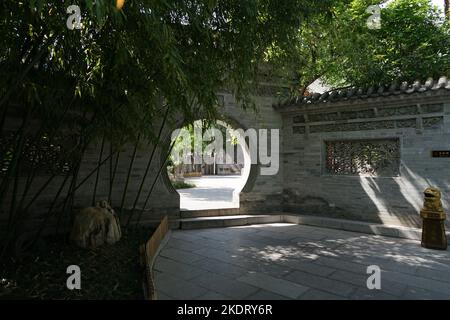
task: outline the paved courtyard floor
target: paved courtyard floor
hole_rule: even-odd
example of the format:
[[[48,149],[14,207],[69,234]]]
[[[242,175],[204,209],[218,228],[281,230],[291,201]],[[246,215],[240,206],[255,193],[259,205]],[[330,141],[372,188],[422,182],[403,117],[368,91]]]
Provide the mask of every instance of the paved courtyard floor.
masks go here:
[[[284,224],[257,225],[231,228],[174,231],[170,239],[157,258],[155,265],[155,283],[159,299],[376,299],[450,299],[450,251],[435,251],[422,248],[418,241],[384,237],[308,226],[282,223]],[[368,290],[367,285],[367,268],[371,265],[378,265],[381,270],[381,290]]]
[[[177,190],[180,195],[180,210],[199,210],[214,209],[239,208],[239,193],[242,189],[246,181],[245,176],[231,175],[229,176],[205,176],[197,178],[185,178],[185,182],[193,184],[197,187],[194,188]]]

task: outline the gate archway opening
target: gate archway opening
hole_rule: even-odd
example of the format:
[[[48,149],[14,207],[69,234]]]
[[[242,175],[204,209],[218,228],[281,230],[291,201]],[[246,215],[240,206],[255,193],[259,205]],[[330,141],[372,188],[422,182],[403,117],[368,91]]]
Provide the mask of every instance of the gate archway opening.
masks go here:
[[[171,184],[180,196],[180,211],[198,210],[229,209],[239,208],[239,195],[247,183],[251,169],[251,161],[248,145],[245,141],[244,131],[224,121],[219,120],[212,123],[201,119],[177,129],[172,139],[175,143],[167,165],[167,174]]]

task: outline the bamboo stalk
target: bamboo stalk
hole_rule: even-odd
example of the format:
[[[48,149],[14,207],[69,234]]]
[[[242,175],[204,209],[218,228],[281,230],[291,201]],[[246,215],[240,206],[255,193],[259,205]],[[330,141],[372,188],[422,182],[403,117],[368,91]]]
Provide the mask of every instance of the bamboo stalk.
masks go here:
[[[75,191],[73,189],[72,191],[72,186],[76,183],[76,179],[75,179],[78,174],[78,171],[81,165],[81,161],[90,141],[87,139],[84,144],[81,148],[80,154],[79,154],[77,163],[75,167],[75,170],[73,170],[74,175],[72,179],[71,186],[67,195],[66,198],[64,205],[63,210],[65,209],[67,199],[68,199],[74,195]],[[47,187],[50,183],[56,176],[56,174],[53,174],[47,182],[43,185],[39,191],[30,202],[26,208],[25,211],[27,211],[34,201],[36,201],[39,196]],[[58,232],[59,224],[60,220],[58,220],[58,223],[56,228],[56,232]],[[81,141],[78,145],[78,148],[81,144]]]
[[[108,199],[108,203],[112,204],[111,203],[111,197],[113,185],[113,157],[110,157],[109,170],[109,184]],[[114,153],[113,152],[112,137],[111,135],[110,148],[110,154]]]
[[[44,184],[39,191],[23,211],[20,211],[17,215],[16,219],[13,221],[6,238],[5,245],[3,249],[3,251],[0,256],[0,260],[6,252],[6,251],[9,247],[9,245],[14,238],[15,235],[20,221],[26,218],[28,214],[28,211],[30,207],[38,197],[49,184],[53,179],[56,175],[52,175]]]
[[[20,202],[19,201],[20,207],[24,202],[25,200],[27,195],[31,188],[31,186],[36,176],[36,168],[33,168],[31,173],[28,175],[24,192],[23,193]]]
[[[16,170],[15,178],[14,183],[13,190],[13,194],[11,204],[10,211],[8,219],[8,224],[7,222],[8,230],[11,226],[11,222],[12,223],[16,208],[17,192],[19,182],[20,174],[20,170]]]
[[[21,198],[20,205],[22,205],[23,204],[26,197],[36,176],[37,171],[37,167],[33,167],[31,174],[27,177],[26,187],[22,195],[22,200]],[[57,123],[58,123],[57,127],[47,136],[51,137],[60,129],[64,119],[68,111],[73,104],[75,100],[75,98],[73,98],[67,106],[64,111]],[[45,131],[45,122],[43,122],[38,132],[30,143],[30,144],[34,144],[41,136]],[[53,178],[55,177],[51,178],[50,177],[50,182]]]
[[[130,216],[132,216],[133,215],[135,210],[141,194],[150,168],[158,145],[160,141],[161,136],[168,117],[170,107],[168,106],[165,113],[164,117],[159,130],[158,135],[157,141],[154,144],[153,149],[151,154],[142,180],[135,200],[133,206]]]
[[[5,106],[0,119],[0,132],[3,132],[3,127],[6,121],[7,111],[8,113],[8,109],[9,105]]]
[[[18,206],[22,207],[26,197],[36,176],[37,169],[33,166],[31,173],[27,176],[26,186],[22,195],[19,205],[15,205],[17,194],[20,167],[20,157],[17,163],[16,174],[16,179],[13,194],[12,204],[8,221],[8,229],[11,230],[7,237],[5,246],[3,254],[8,248],[10,241],[13,240],[15,234],[17,230],[18,224],[27,217],[29,209],[34,202],[47,187],[55,177],[55,174],[51,176],[34,196],[28,205],[27,205],[24,210]],[[41,135],[46,125],[43,123],[40,129],[32,141],[33,144]],[[60,119],[58,128],[61,126],[62,121],[66,114],[69,108],[72,104],[73,100],[68,105]],[[21,154],[25,143],[22,140],[21,145],[22,143],[21,149],[19,153]],[[32,111],[26,111],[28,112],[32,113]],[[23,127],[27,127],[24,124]],[[53,130],[57,131],[58,129]],[[22,134],[23,137],[23,131]]]
[[[73,171],[72,180],[67,194],[64,201],[62,209],[62,214],[58,218],[56,226],[56,233],[58,233],[62,217],[65,216],[68,210],[69,214],[72,209],[75,196],[75,192],[89,179],[91,175],[97,172],[104,162],[106,162],[108,158],[102,161],[82,182],[77,185],[77,180],[83,157],[92,137],[93,136],[88,136],[85,140],[83,145],[82,141],[85,136],[84,133],[88,130],[90,126],[94,124],[98,113],[95,113],[88,123],[90,124],[80,130],[80,138],[79,145],[82,145],[77,161]],[[87,109],[83,114],[83,118],[85,118],[87,113]],[[67,211],[66,209],[68,202],[69,204],[69,208]],[[70,218],[69,221],[70,224]]]
[[[20,203],[21,206],[25,200],[28,193],[31,189],[32,184],[36,176],[37,172],[37,169],[34,165],[32,169],[31,168],[31,173],[28,174],[27,180],[25,185],[26,185],[25,189],[22,195],[22,197],[19,203]],[[39,131],[30,143],[30,146],[36,143],[36,142],[43,133],[45,131],[44,128],[44,124],[42,124],[41,128]],[[56,128],[54,133],[53,131],[53,134],[57,131]]]
[[[96,173],[99,168],[104,165],[107,161],[117,153],[118,153],[118,150],[117,150],[112,154],[108,155],[105,159],[101,161],[101,163],[96,166],[81,182],[77,184],[74,190],[75,191],[79,189],[92,175]],[[118,109],[122,106],[124,105],[122,104],[120,105],[119,105]],[[91,125],[93,122],[93,118],[90,122]]]
[[[64,216],[68,200],[70,195],[71,195],[73,187],[75,183],[75,169],[74,169],[67,175],[73,177],[69,186],[69,189],[64,199],[62,206],[61,213],[58,217],[55,227],[55,233],[58,234],[59,228],[61,221],[62,217]]]
[[[96,178],[94,188],[92,203],[92,205],[95,205],[98,182],[99,178],[100,170],[97,170]],[[98,164],[100,164],[103,156],[104,147],[106,138],[104,134],[102,141],[100,153],[98,161]]]
[[[25,142],[25,136],[26,128],[29,123],[31,116],[32,111],[28,108],[26,114],[21,126],[18,131],[18,140],[16,141],[16,145],[14,149],[13,156],[11,163],[9,164],[7,172],[0,185],[0,208],[1,208],[9,186],[11,174],[15,174],[17,167],[18,163],[20,160],[20,156],[22,153]]]
[[[112,155],[110,155],[103,160],[102,161],[102,162],[95,167],[80,183],[78,183],[74,189],[74,191],[78,190],[90,177],[98,171],[100,167],[104,165],[110,158],[110,157],[114,156],[115,153],[117,153],[117,151]]]
[[[57,225],[56,228],[56,233],[58,233],[60,224],[61,222],[61,218],[66,215],[67,211],[69,215],[69,222],[67,223],[70,223],[70,212],[72,209],[75,196],[75,193],[77,189],[76,186],[77,179],[81,165],[82,160],[86,150],[89,144],[89,140],[87,140],[81,150],[79,155],[78,160],[72,172],[73,173],[71,182],[68,193],[66,196],[63,207],[62,213],[58,219]],[[68,210],[66,210],[67,205],[69,202]]]
[[[71,174],[68,172],[63,181],[54,198],[48,211],[44,217],[44,218],[33,241],[33,243],[37,243],[36,242],[40,237],[44,229],[47,222],[50,218],[52,216],[53,210],[56,205],[58,199],[61,194],[63,189],[69,178]]]
[[[133,152],[131,162],[130,160],[130,164],[127,175],[125,186],[122,198],[121,203],[119,214],[120,215],[122,214],[123,208],[125,203],[126,195],[128,188],[131,172],[133,167],[137,151],[138,145],[140,138],[140,134],[139,134],[135,144]]]
[[[42,193],[50,184],[57,175],[55,173],[51,175],[41,187],[37,193],[34,196],[23,210],[22,216],[23,215],[27,214],[27,213],[29,209],[39,197]]]
[[[31,185],[35,177],[36,173],[36,168],[33,168],[31,174],[27,177],[26,187],[22,195],[22,200],[18,203],[22,204],[31,187]],[[69,104],[67,106],[58,122],[58,127],[53,131],[55,132],[59,129],[66,114],[70,107],[73,103],[75,99],[73,98]],[[46,123],[43,123],[40,128],[37,134],[36,135],[30,143],[31,144],[35,143],[41,135],[44,130],[45,124]],[[27,121],[27,123],[29,123],[31,116],[32,112],[33,114],[34,106],[31,111],[28,108],[26,117],[30,117]],[[26,126],[26,125],[22,123],[22,127],[24,131]],[[3,182],[8,183],[7,181],[5,182],[9,178],[5,178],[2,182],[3,185]],[[19,153],[22,154],[23,146],[23,144]],[[10,211],[10,215],[14,215],[14,211]],[[21,143],[25,144],[25,140]],[[20,162],[20,158],[18,161]],[[23,130],[22,133],[23,135]],[[0,202],[1,204],[1,199]]]
[[[73,216],[71,213],[73,211],[73,207],[75,199],[75,195],[76,191],[75,189],[71,194],[69,201],[69,206],[67,212],[68,217],[67,222],[67,223],[68,228],[71,224]],[[81,161],[86,149],[87,149],[87,143],[81,154],[76,169],[74,176],[74,185],[76,185],[76,183],[79,173],[79,171],[81,167]]]
[[[113,173],[111,184],[113,185],[116,176],[118,165],[120,155],[120,151],[121,150],[117,151]],[[108,197],[111,207],[113,207],[112,198],[112,187],[110,190],[110,193]]]
[[[136,226],[138,226],[140,222],[142,215],[146,208],[151,195],[158,179],[161,173],[163,168],[166,166],[167,160],[169,157],[171,153],[176,142],[176,139],[174,139],[164,160],[161,164],[161,165],[153,182],[150,189],[145,201],[144,204],[142,211],[139,214],[138,218],[136,222]],[[130,222],[132,217],[130,216],[127,223],[127,227]]]
[[[113,159],[114,158],[110,157],[109,176],[109,187],[108,198],[108,202],[112,207],[111,203],[111,199],[113,184]],[[114,153],[113,152],[113,121],[114,112],[112,111],[110,115],[110,154]]]

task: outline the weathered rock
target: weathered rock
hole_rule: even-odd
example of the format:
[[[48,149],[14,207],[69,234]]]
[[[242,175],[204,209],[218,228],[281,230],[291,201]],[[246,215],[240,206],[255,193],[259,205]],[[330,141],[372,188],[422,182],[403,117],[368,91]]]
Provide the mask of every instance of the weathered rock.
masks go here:
[[[97,203],[96,207],[89,207],[82,210],[76,215],[70,238],[72,242],[83,248],[95,248],[107,244],[113,244],[120,240],[121,236],[121,232],[120,223],[118,218],[114,211],[106,201],[102,201],[101,203]]]

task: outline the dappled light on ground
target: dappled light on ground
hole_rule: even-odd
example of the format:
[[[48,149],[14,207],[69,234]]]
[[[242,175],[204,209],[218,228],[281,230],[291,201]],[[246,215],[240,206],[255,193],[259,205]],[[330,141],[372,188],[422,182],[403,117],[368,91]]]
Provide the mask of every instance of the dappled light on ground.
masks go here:
[[[450,251],[435,251],[422,248],[418,241],[377,236],[345,231],[284,223],[218,229],[207,229],[174,232],[172,237],[157,259],[155,267],[157,288],[161,299],[204,299],[211,297],[222,299],[255,299],[264,297],[271,299],[450,299]],[[373,265],[380,266],[382,279],[382,290],[369,290],[366,285],[367,267]],[[177,289],[183,287],[182,293]]]

